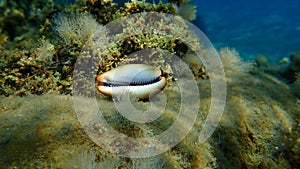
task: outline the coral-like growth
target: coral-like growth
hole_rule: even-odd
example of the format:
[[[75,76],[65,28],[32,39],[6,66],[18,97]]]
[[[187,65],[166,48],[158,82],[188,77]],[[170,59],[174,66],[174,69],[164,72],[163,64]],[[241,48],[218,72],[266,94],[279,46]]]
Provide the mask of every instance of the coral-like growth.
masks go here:
[[[189,21],[192,21],[196,19],[196,6],[189,4],[185,4],[178,6],[176,9],[176,14]]]
[[[198,8],[194,5],[190,3],[190,0],[168,0],[168,2],[172,3],[175,9],[175,14],[180,16],[185,19],[189,21],[192,21],[196,19],[196,8]]]
[[[134,16],[131,15],[106,25],[110,31],[111,40],[117,42],[112,45],[107,46],[107,52],[103,52],[99,54],[100,62],[99,72],[104,72],[113,68],[123,63],[128,63],[145,62],[150,60],[154,63],[147,63],[156,66],[167,66],[168,62],[172,62],[172,57],[174,60],[174,55],[182,57],[187,53],[189,48],[194,51],[200,50],[202,46],[196,36],[191,32],[189,30],[187,25],[182,18],[177,16],[173,17],[164,17],[167,15],[156,13],[141,13]],[[149,51],[147,58],[138,58],[135,53],[140,51],[145,51],[144,55]],[[172,54],[162,54],[164,50],[169,52]],[[189,47],[186,44],[190,45]]]
[[[56,52],[55,47],[48,39],[42,38],[39,43],[38,46],[35,51],[36,57],[37,60],[45,62],[52,62],[53,57]]]
[[[244,62],[237,51],[233,49],[226,48],[222,48],[221,50],[220,48],[219,54],[224,68],[226,72],[234,71],[247,72],[248,72],[253,69],[253,63],[249,62]]]
[[[86,14],[80,14],[73,16],[68,15],[61,13],[54,18],[54,24],[53,28],[59,35],[63,41],[65,45],[70,47],[75,46],[79,46],[77,47],[82,48],[85,43],[94,33],[95,32],[100,29],[103,29],[101,25],[90,15]]]

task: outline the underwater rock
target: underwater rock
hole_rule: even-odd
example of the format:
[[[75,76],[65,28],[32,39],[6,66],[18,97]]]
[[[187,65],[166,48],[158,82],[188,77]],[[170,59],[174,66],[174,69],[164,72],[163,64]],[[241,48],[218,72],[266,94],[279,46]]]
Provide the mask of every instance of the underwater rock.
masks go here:
[[[266,56],[262,54],[259,54],[255,59],[256,65],[258,68],[267,67],[269,63],[268,64],[268,60]]]
[[[155,157],[140,159],[132,159],[125,157],[120,157],[110,153],[104,148],[95,144],[77,121],[70,95],[52,95],[48,93],[57,93],[70,94],[72,90],[71,85],[74,65],[84,43],[83,37],[70,42],[70,47],[66,47],[57,41],[50,27],[54,25],[52,16],[58,12],[64,12],[71,17],[66,20],[66,24],[86,12],[90,12],[94,16],[93,25],[102,24],[129,14],[144,11],[157,11],[176,14],[173,4],[152,4],[139,1],[132,1],[116,10],[110,0],[90,0],[86,3],[69,5],[66,9],[61,9],[49,1],[35,1],[29,6],[32,1],[4,1],[1,5],[1,11],[0,25],[7,24],[1,33],[1,54],[0,71],[0,167],[5,168],[73,168],[78,167],[87,168],[91,167],[110,168],[248,168],[298,168],[300,160],[299,156],[300,148],[299,137],[300,133],[299,122],[299,97],[299,78],[294,75],[299,72],[299,54],[292,55],[289,64],[284,64],[275,69],[273,74],[279,74],[291,81],[290,86],[268,74],[262,72],[252,75],[248,73],[251,64],[243,62],[236,52],[226,49],[221,52],[225,67],[228,93],[225,112],[215,132],[206,143],[199,144],[198,139],[208,113],[211,100],[211,90],[209,80],[197,80],[198,87],[201,92],[201,100],[197,119],[189,134],[176,146],[170,150]],[[147,48],[155,47],[174,53],[182,58],[190,56],[187,47],[180,39],[184,36],[189,42],[193,42],[191,48],[198,49],[201,45],[195,41],[194,35],[186,31],[187,25],[183,24],[179,25],[163,22],[156,31],[160,33],[167,30],[175,34],[172,38],[158,34],[142,34],[126,38],[111,48],[111,52],[103,56],[103,62],[99,63],[101,68],[100,72],[104,72],[118,66],[123,59],[130,53]],[[167,84],[164,90],[168,103],[164,113],[155,122],[140,124],[128,120],[119,113],[114,104],[113,100],[96,95],[97,103],[109,125],[121,134],[137,138],[151,137],[161,133],[170,127],[178,115],[181,100],[180,91],[175,81]],[[143,25],[144,21],[132,19],[127,22],[124,29],[118,35],[123,38],[130,32],[136,31],[130,25],[137,22]],[[206,72],[203,67],[191,64],[193,73],[200,77],[207,78]],[[133,102],[133,104],[143,110],[149,109],[149,102]],[[188,123],[183,120],[179,127],[185,128]],[[3,6],[8,4],[11,9],[5,12]],[[178,1],[169,0],[179,4],[187,2],[187,0]],[[270,68],[264,61],[260,61],[260,65]],[[25,24],[20,28],[18,21]],[[84,32],[80,26],[80,35]],[[110,143],[110,138],[103,138]],[[37,40],[43,35],[42,41]],[[44,31],[38,31],[42,26]],[[138,31],[143,31],[143,26]],[[89,15],[88,20],[93,17]],[[118,146],[117,142],[112,144]],[[17,97],[12,95],[24,96]]]
[[[290,58],[291,62],[290,69],[296,72],[300,72],[300,53],[296,53],[298,54],[292,54]]]
[[[287,63],[282,66],[285,66],[281,68],[279,72],[279,74],[282,78],[287,80],[287,83],[292,83],[296,81],[297,79],[297,74],[300,73],[300,54],[292,54],[290,57],[290,62]]]
[[[294,95],[300,99],[300,74],[299,72],[296,78],[296,81],[290,84],[291,91]]]
[[[260,58],[256,58],[257,65],[259,70],[262,71],[269,73],[280,78],[289,84],[295,82],[297,79],[297,75],[300,71],[300,54],[292,54],[289,59],[285,57],[283,59],[276,63],[271,65],[267,65],[263,63],[265,62],[264,60],[266,59]]]
[[[72,81],[72,73],[77,58],[86,42],[96,30],[103,30],[101,24],[105,24],[113,20],[130,14],[139,13],[143,11],[150,12],[154,11],[172,14],[176,13],[173,3],[161,3],[155,4],[142,1],[131,1],[118,8],[114,2],[109,0],[90,0],[83,3],[73,3],[73,1],[66,2],[67,6],[64,8],[52,1],[32,2],[33,13],[24,10],[29,8],[23,5],[29,2],[17,2],[7,1],[8,10],[0,11],[4,14],[0,18],[0,27],[6,26],[1,33],[0,48],[3,49],[3,58],[8,58],[1,63],[0,69],[4,72],[1,74],[0,87],[0,94],[7,95],[16,95],[41,94],[54,91],[61,93],[70,93],[70,85]],[[139,23],[144,24],[144,20],[129,20],[117,36],[125,37],[109,49],[111,52],[105,54],[101,60],[99,72],[105,72],[119,65],[120,61],[125,59],[131,53],[148,48],[153,48],[166,50],[181,57],[185,55],[188,51],[188,47],[179,39],[185,39],[192,44],[191,49],[196,50],[201,46],[193,34],[187,31],[187,25],[183,23],[181,18],[176,16],[176,24],[172,21],[163,21],[165,24],[160,24],[163,20],[154,22],[153,25],[159,25],[155,32],[149,32],[146,34],[138,34],[127,38],[128,32],[133,32],[132,23]],[[16,25],[20,19],[27,25],[21,27]],[[102,34],[103,41],[107,41],[105,29]],[[151,25],[147,24],[137,30],[142,31]],[[89,51],[94,52],[97,46],[89,46]],[[163,34],[167,29],[175,37]],[[205,71],[194,70],[204,77]],[[8,34],[7,31],[12,31],[16,34]],[[47,85],[41,82],[44,77]],[[165,60],[170,59],[160,57],[159,59]],[[17,31],[13,29],[24,29],[24,30]],[[7,21],[9,24],[1,25]],[[105,43],[102,48],[107,47]],[[30,28],[30,32],[26,31]]]
[[[65,168],[69,166],[112,166],[116,168],[130,168],[134,166],[155,166],[159,168],[239,168],[247,167],[262,168],[295,168],[300,160],[298,155],[300,151],[299,136],[299,112],[300,108],[296,98],[288,92],[281,92],[289,90],[288,86],[270,75],[261,73],[254,76],[244,72],[227,72],[228,92],[225,111],[215,132],[209,140],[203,144],[198,143],[198,137],[204,123],[204,119],[207,115],[211,99],[208,81],[198,80],[198,86],[201,91],[201,104],[195,125],[187,136],[176,146],[172,149],[155,157],[140,159],[133,159],[116,156],[108,152],[103,148],[93,143],[77,121],[70,96],[54,95],[15,97],[2,97],[0,104],[0,132],[2,136],[0,140],[0,152],[6,152],[6,156],[0,156],[0,165],[5,168],[31,168],[33,162],[36,168],[46,168],[50,166],[56,168]],[[161,133],[171,126],[178,115],[177,109],[180,105],[180,98],[174,97],[172,93],[180,93],[171,84],[164,89],[168,98],[167,111],[158,119],[154,122],[142,124],[131,122],[118,113],[112,100],[98,98],[97,103],[101,108],[102,114],[109,125],[119,132],[132,137],[150,137]],[[149,102],[133,102],[138,108],[147,109]],[[182,128],[186,125],[183,121]]]

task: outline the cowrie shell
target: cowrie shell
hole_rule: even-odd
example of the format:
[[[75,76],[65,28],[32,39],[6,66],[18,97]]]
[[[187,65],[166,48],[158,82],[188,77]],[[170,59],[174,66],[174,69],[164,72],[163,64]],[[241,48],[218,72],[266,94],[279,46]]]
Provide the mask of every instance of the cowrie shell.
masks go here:
[[[97,90],[101,93],[105,95],[113,97],[117,97],[125,93],[129,92],[135,96],[140,99],[148,99],[151,94],[157,93],[164,89],[167,83],[166,77],[162,73],[161,69],[145,64],[128,64],[126,65],[120,66],[116,68],[102,74],[96,77],[96,81],[98,82]]]

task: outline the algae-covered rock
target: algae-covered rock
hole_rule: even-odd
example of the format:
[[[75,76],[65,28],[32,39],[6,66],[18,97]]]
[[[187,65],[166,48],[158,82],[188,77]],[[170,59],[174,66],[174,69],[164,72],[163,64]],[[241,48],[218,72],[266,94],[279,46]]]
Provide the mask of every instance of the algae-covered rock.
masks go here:
[[[297,100],[289,91],[288,86],[272,77],[262,73],[253,75],[243,72],[232,72],[227,74],[228,92],[225,110],[217,129],[207,142],[200,144],[198,138],[208,112],[210,101],[209,81],[202,80],[198,81],[198,86],[201,93],[201,102],[197,119],[191,131],[180,143],[170,150],[155,157],[139,159],[133,159],[116,156],[106,151],[104,147],[99,146],[92,142],[81,126],[77,121],[70,96],[51,95],[1,98],[0,128],[2,135],[0,142],[0,152],[6,152],[6,156],[0,156],[0,165],[9,168],[15,167],[20,168],[27,168],[34,165],[39,168],[46,168],[50,166],[56,168],[72,168],[78,166],[92,166],[128,168],[152,166],[156,168],[273,168],[294,168],[299,165],[299,152],[300,148],[299,139],[299,115],[300,108]],[[170,96],[179,94],[171,83],[165,88],[168,100],[167,112],[158,121],[148,124],[139,124],[129,121],[119,114],[114,105],[113,101],[100,95],[96,97],[107,122],[119,132],[135,137],[153,136],[167,129],[172,123],[178,112],[174,108],[180,106],[175,98]],[[147,108],[147,102],[135,102],[136,106]]]
[[[268,64],[268,60],[266,56],[262,54],[259,54],[255,59],[256,64],[258,68],[260,68],[268,66],[269,62]]]
[[[296,97],[300,98],[300,73],[298,73],[297,77],[296,75],[296,79],[297,79],[294,83],[290,84],[290,87],[292,92]]]
[[[274,64],[270,65],[265,65],[267,64],[262,65],[262,62],[264,62],[264,59],[260,57],[257,57],[256,59],[257,65],[260,71],[262,71],[267,72],[276,76],[289,84],[294,83],[297,79],[297,74],[299,74],[300,70],[300,54],[298,53],[293,53],[289,58],[285,57],[283,58],[278,62]]]
[[[177,15],[174,20],[157,20],[151,24],[140,18],[129,18],[123,25],[111,26],[111,33],[102,26],[135,13],[143,15],[147,12],[154,12],[178,15],[186,15],[186,18],[194,19],[195,7],[188,4],[189,0],[169,0],[170,3],[151,3],[133,0],[118,6],[114,0],[60,1],[53,0],[19,1],[11,1],[5,0],[0,2],[0,132],[0,168],[156,168],[296,168],[300,165],[299,122],[300,117],[299,88],[299,54],[292,55],[289,61],[274,68],[262,57],[257,59],[259,70],[254,74],[249,73],[254,68],[250,62],[244,62],[236,51],[227,48],[221,49],[219,53],[225,69],[228,95],[223,116],[213,135],[205,143],[199,143],[199,135],[202,129],[212,101],[210,81],[204,66],[199,63],[199,59],[192,51],[202,50],[202,46],[191,32],[187,31],[188,25]],[[78,122],[77,114],[89,121],[95,120],[88,115],[75,112],[71,94],[72,78],[75,62],[82,51],[88,57],[93,54],[102,59],[99,63],[89,68],[96,69],[100,73],[116,67],[123,61],[127,63],[138,62],[137,54],[128,59],[128,55],[146,49],[156,49],[148,55],[159,65],[171,60],[175,54],[187,63],[196,80],[200,94],[199,112],[195,123],[187,136],[177,145],[170,150],[153,157],[137,159],[119,156],[109,152],[106,148],[93,142],[85,126]],[[178,83],[188,83],[182,79],[177,79],[175,74],[163,91],[167,100],[166,107],[163,114],[155,122],[140,124],[126,119],[115,106],[114,100],[96,93],[96,103],[100,105],[102,114],[108,124],[118,132],[134,138],[151,137],[161,133],[168,129],[176,121],[182,100]],[[151,106],[149,102],[144,102],[133,99],[131,104],[145,111]],[[262,71],[278,74],[291,82],[290,86],[270,75],[263,73]],[[100,39],[101,43],[90,43],[93,32],[101,30]],[[169,64],[160,67],[171,76],[173,71]],[[191,124],[186,121],[181,121],[178,132]],[[151,33],[146,29],[154,25],[158,28]],[[195,91],[188,88],[183,92],[194,93]],[[81,96],[87,101],[91,104],[94,100]],[[180,39],[185,39],[192,46],[188,46]],[[99,53],[103,48],[107,48],[106,53]],[[179,76],[182,67],[176,67]],[[89,113],[90,107],[81,107]],[[173,54],[165,56],[163,50]],[[107,142],[113,141],[108,138],[101,138]],[[116,43],[111,44],[108,42],[118,39]],[[118,141],[111,144],[118,147]],[[132,24],[140,24],[137,29]],[[181,10],[190,10],[188,14]],[[133,32],[137,34],[128,37]],[[137,145],[128,144],[129,147]],[[167,33],[173,33],[170,37]]]
[[[68,1],[61,3],[46,0],[42,1],[7,2],[0,9],[1,16],[0,21],[1,38],[0,42],[1,54],[1,67],[0,94],[5,95],[19,95],[53,93],[52,92],[70,94],[72,79],[72,73],[77,58],[82,51],[83,47],[89,52],[85,55],[95,55],[97,48],[103,48],[111,51],[101,56],[101,61],[98,66],[99,68],[98,73],[106,71],[119,65],[121,61],[126,60],[128,55],[137,51],[149,48],[166,50],[182,57],[188,52],[188,47],[179,39],[184,36],[189,42],[193,42],[192,51],[201,46],[190,32],[186,31],[187,26],[183,21],[181,25],[170,22],[161,25],[162,20],[152,24],[159,25],[156,30],[154,29],[147,33],[142,32],[149,24],[142,26],[137,30],[133,30],[132,24],[139,23],[143,24],[144,20],[129,20],[124,27],[122,31],[115,35],[123,38],[109,47],[107,43],[102,45],[88,46],[86,43],[96,31],[102,30],[100,40],[107,41],[107,32],[112,30],[105,30],[104,25],[120,18],[125,17],[131,14],[147,12],[161,12],[171,14],[176,14],[175,5],[170,3],[149,3],[145,1],[134,1],[128,2],[117,8],[115,1],[107,0],[97,0],[81,2]],[[202,67],[200,72],[195,70],[202,78],[206,76]],[[166,30],[176,35],[173,37],[163,34]],[[130,32],[134,32],[137,34],[127,37],[125,36]],[[45,83],[40,80],[45,78]],[[23,26],[19,26],[20,22]]]

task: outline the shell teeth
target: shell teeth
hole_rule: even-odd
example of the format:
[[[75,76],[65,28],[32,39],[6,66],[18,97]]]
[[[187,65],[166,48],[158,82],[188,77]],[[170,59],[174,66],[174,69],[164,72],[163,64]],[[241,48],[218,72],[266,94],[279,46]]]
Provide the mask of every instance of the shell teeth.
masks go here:
[[[157,80],[158,82],[160,77],[157,78],[149,81],[141,81],[131,82],[131,83],[120,81],[122,82],[118,81],[110,81],[110,80],[106,82],[100,82],[100,84],[102,84],[104,86],[114,87],[121,86],[131,86],[146,85],[157,82]]]
[[[112,96],[112,91],[114,87],[118,90],[125,90],[124,87],[128,87],[128,90],[132,90],[133,93],[137,93],[138,97],[144,98],[148,97],[150,93],[159,89],[163,89],[166,84],[166,79],[162,77],[161,71],[157,68],[153,67],[149,65],[139,64],[131,64],[127,65],[121,66],[96,77],[96,81],[98,82],[98,88],[97,86],[98,91],[108,96]]]

